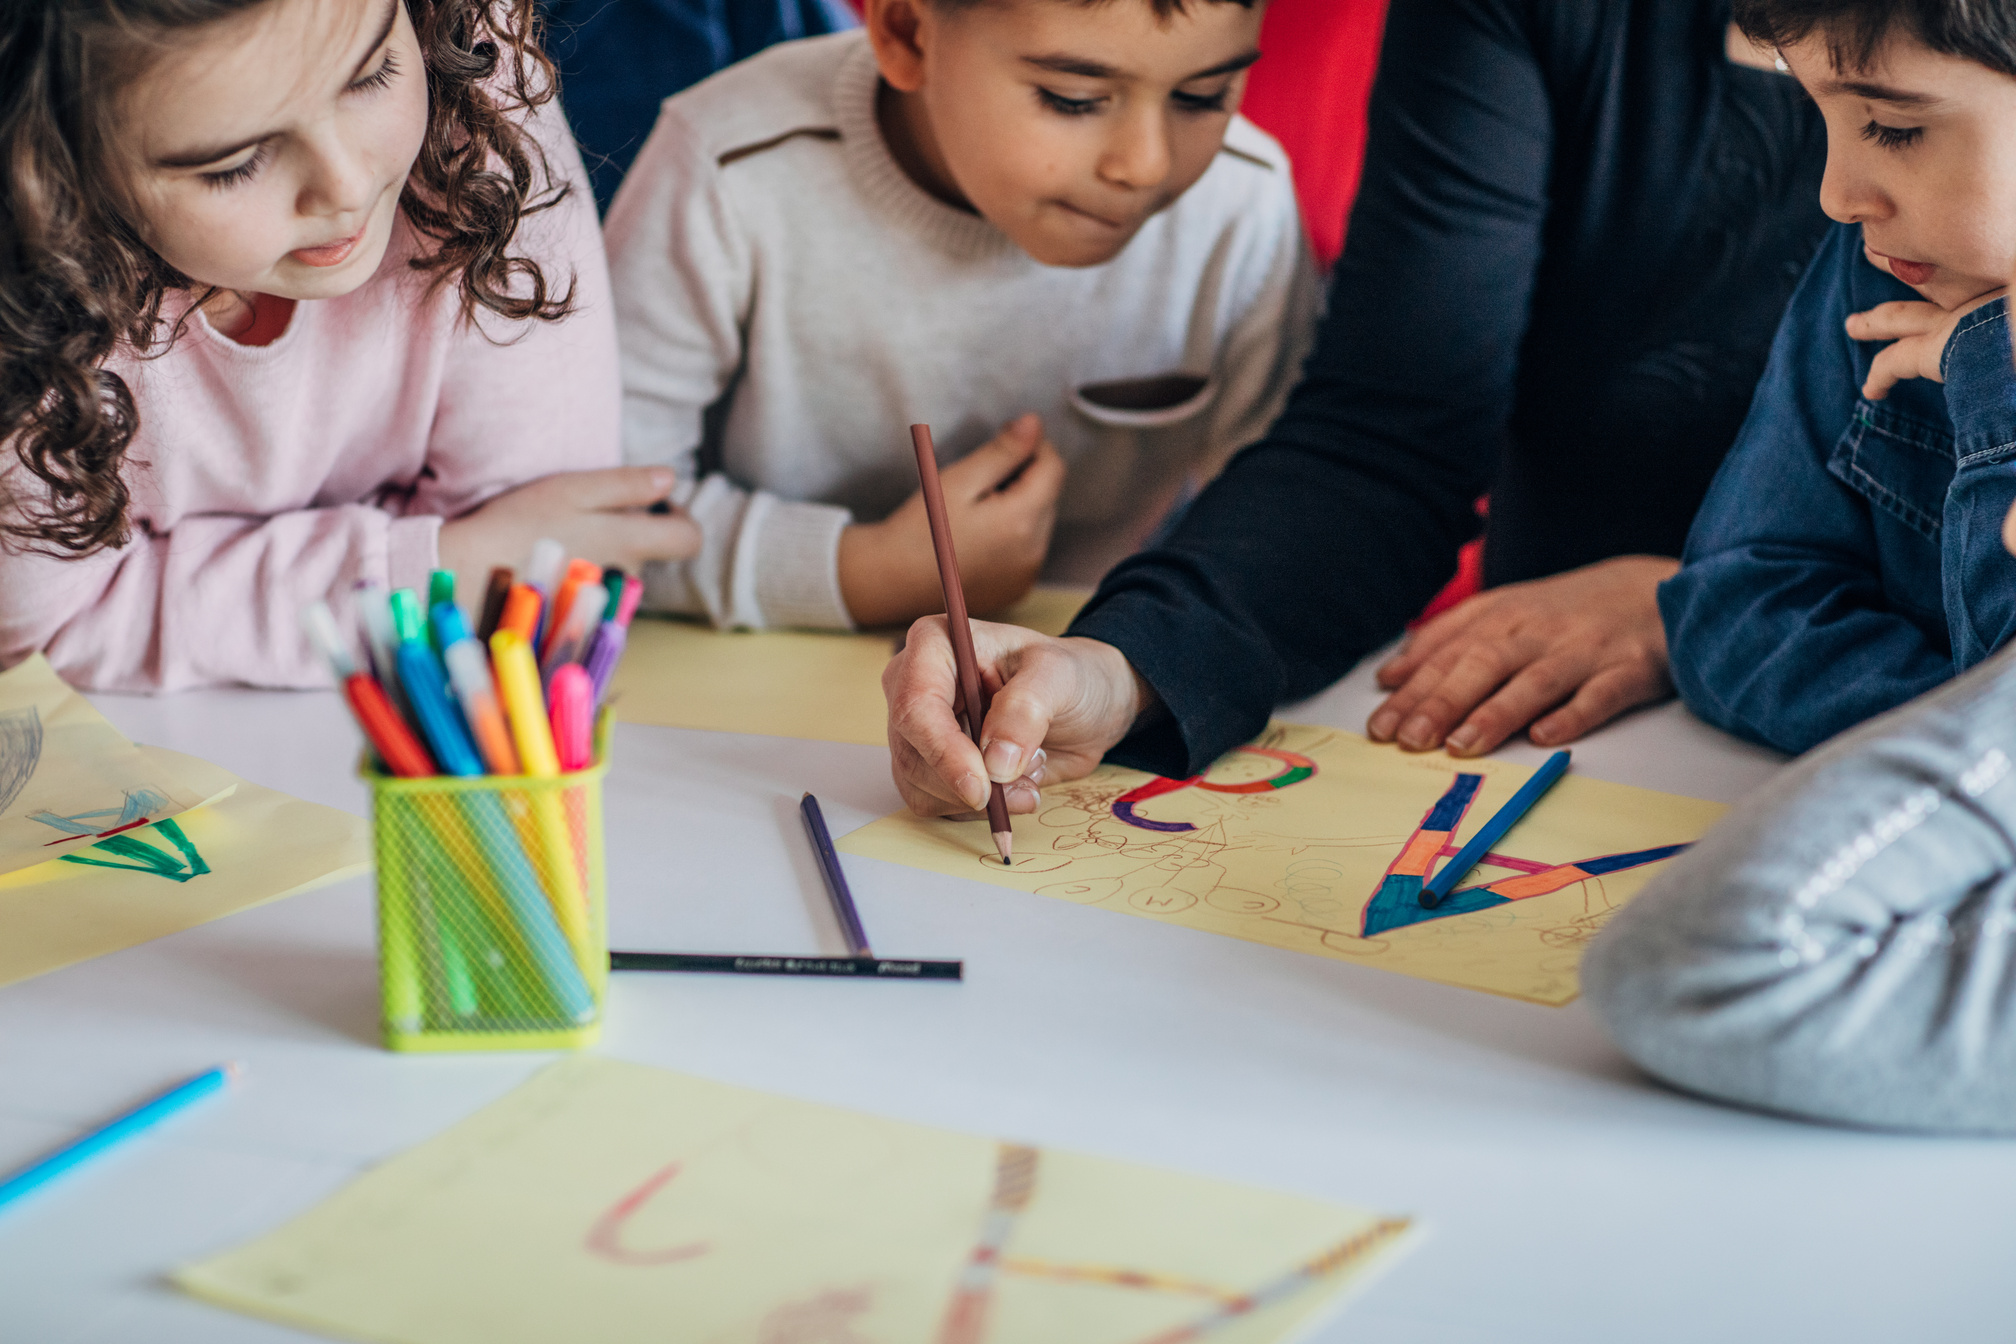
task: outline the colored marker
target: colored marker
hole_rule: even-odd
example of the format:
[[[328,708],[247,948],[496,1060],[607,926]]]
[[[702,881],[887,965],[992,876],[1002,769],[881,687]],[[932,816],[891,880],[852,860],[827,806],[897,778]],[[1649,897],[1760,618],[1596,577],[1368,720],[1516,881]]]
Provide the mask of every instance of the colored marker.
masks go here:
[[[600,592],[601,569],[584,560],[576,559],[569,562],[557,593],[549,605],[549,615],[538,650],[542,663],[549,657],[553,648],[572,629],[576,605],[590,588],[596,590],[596,595],[606,600],[606,593]]]
[[[515,631],[501,630],[491,640],[493,668],[524,774],[532,777],[555,778],[561,771],[529,643]],[[559,797],[549,789],[529,792],[529,847],[535,850],[546,893],[561,927],[578,953],[589,946],[585,903],[565,812]]]
[[[510,776],[519,774],[519,764],[509,727],[497,694],[489,663],[479,642],[471,637],[448,645],[444,653],[444,659],[451,682],[475,743],[491,775]]]
[[[549,691],[552,727],[560,769],[569,773],[587,768],[593,761],[592,741],[594,710],[593,686],[588,674],[579,664],[567,663],[556,669]]]
[[[524,571],[525,582],[539,594],[542,603],[541,620],[549,616],[566,563],[565,549],[559,541],[544,539],[536,543]],[[538,626],[527,635],[537,648],[542,638],[543,626]]]
[[[474,777],[484,774],[483,765],[448,689],[446,672],[431,645],[422,639],[403,642],[398,653],[400,671],[418,726],[444,772],[455,777]]]
[[[539,591],[527,584],[516,584],[510,591],[497,627],[497,631],[509,630],[515,632],[528,643],[536,636],[543,599]]]
[[[339,686],[358,671],[348,642],[343,636],[339,625],[327,602],[318,600],[305,609],[303,615],[304,630],[317,653],[330,668]]]
[[[627,632],[642,596],[643,586],[641,581],[633,577],[626,580],[623,593],[612,618],[603,622],[582,661],[589,673],[594,686],[596,702],[601,702],[627,644]]]
[[[354,601],[365,633],[367,647],[374,674],[392,703],[403,708],[403,694],[397,682],[396,653],[399,642],[392,615],[388,594],[384,586],[374,581],[363,581],[356,586]]]
[[[477,629],[475,633],[478,639],[486,641],[495,630],[501,620],[506,602],[514,585],[514,572],[508,567],[499,566],[491,570]]]
[[[208,1071],[166,1091],[14,1173],[0,1181],[0,1206],[6,1205],[95,1156],[121,1144],[198,1101],[220,1092],[240,1071],[242,1066],[233,1062]]]
[[[428,777],[437,773],[433,761],[377,681],[366,673],[357,672],[344,683],[344,694],[363,732],[382,762],[394,775],[404,778]]]
[[[602,623],[603,610],[607,602],[607,592],[600,585],[585,586],[576,594],[563,628],[550,643],[541,664],[543,677],[549,681],[559,666],[580,662]]]
[[[1563,750],[1553,754],[1440,872],[1422,887],[1418,900],[1422,908],[1433,909],[1450,895],[1457,883],[1475,867],[1519,820],[1526,814],[1565,773],[1570,763],[1571,752]]]
[[[443,604],[455,606],[457,586],[455,573],[440,568],[430,572],[429,588],[426,607],[429,612]]]

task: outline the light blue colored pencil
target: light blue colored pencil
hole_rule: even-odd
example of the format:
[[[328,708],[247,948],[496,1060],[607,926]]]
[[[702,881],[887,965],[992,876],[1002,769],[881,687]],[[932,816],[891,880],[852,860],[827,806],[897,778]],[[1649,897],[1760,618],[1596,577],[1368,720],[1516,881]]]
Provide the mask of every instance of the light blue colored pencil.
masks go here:
[[[0,1181],[0,1207],[7,1204],[99,1154],[143,1132],[199,1100],[222,1090],[240,1069],[238,1064],[226,1064],[182,1083],[114,1119]]]
[[[1422,887],[1418,900],[1422,908],[1434,908],[1450,895],[1458,881],[1479,863],[1491,849],[1540,799],[1567,770],[1571,757],[1570,751],[1562,750],[1553,754],[1440,872]]]

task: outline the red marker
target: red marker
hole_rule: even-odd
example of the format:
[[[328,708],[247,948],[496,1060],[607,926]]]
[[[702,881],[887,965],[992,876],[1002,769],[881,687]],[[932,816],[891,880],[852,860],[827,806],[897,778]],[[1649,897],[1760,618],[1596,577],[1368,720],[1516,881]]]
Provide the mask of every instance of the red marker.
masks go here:
[[[406,778],[428,777],[437,773],[432,759],[394,707],[377,681],[367,673],[356,672],[344,681],[344,693],[362,730],[380,757],[395,775]]]

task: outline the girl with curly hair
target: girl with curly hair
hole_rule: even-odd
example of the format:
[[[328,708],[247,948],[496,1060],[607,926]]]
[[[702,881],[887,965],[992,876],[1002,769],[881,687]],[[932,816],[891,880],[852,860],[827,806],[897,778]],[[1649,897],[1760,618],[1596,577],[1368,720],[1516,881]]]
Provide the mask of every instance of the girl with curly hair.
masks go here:
[[[315,597],[343,598],[359,578],[411,586],[438,564],[468,574],[518,560],[538,536],[558,537],[573,553],[627,566],[690,555],[699,537],[683,515],[648,512],[674,484],[665,470],[618,468],[620,394],[605,261],[579,155],[552,98],[552,69],[535,44],[534,0],[15,0],[0,9],[0,665],[41,649],[73,683],[104,689],[162,690],[221,682],[308,687],[326,679],[298,631],[297,612]]]

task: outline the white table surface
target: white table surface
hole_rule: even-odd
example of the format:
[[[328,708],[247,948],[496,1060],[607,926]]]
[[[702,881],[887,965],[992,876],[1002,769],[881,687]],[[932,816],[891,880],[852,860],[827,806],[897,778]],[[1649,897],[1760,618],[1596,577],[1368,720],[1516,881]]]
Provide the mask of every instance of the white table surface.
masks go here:
[[[615,978],[603,1054],[891,1116],[1171,1166],[1425,1217],[1430,1238],[1318,1334],[1327,1343],[1960,1341],[2016,1339],[2005,1276],[2016,1241],[2016,1144],[1906,1138],[1802,1125],[1693,1101],[1651,1084],[1622,1061],[1581,1006],[1551,1009],[850,856],[849,872],[878,951],[966,959],[961,985],[638,975]],[[314,1204],[370,1164],[418,1143],[511,1090],[549,1055],[396,1056],[379,1049],[370,884],[358,879],[0,990],[0,1170],[30,1157],[159,1088],[227,1059],[245,1060],[250,1073],[235,1091],[0,1213],[0,1341],[240,1344],[310,1337],[183,1298],[160,1281],[165,1270],[255,1237]],[[838,952],[841,948],[794,810],[803,788],[818,793],[838,834],[897,807],[883,749],[629,726],[618,731],[608,807],[614,945],[685,950]],[[265,785],[362,813],[352,731],[334,695],[216,692],[95,700],[133,738],[202,755]],[[1666,705],[1577,746],[1578,771],[1732,802],[1777,766]],[[1357,729],[1373,699],[1364,670],[1287,718]]]

